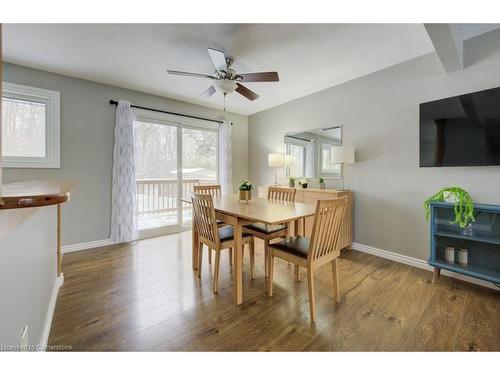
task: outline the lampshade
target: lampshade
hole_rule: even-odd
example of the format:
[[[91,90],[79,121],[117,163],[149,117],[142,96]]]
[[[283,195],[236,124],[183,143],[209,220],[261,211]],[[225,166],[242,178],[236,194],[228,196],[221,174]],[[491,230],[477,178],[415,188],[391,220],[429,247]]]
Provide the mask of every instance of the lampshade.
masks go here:
[[[284,166],[287,167],[291,167],[296,165],[296,159],[295,155],[291,155],[287,154],[285,155],[284,156]]]
[[[355,150],[353,147],[349,146],[339,146],[335,147],[331,147],[331,163],[336,164],[354,164],[355,162]]]
[[[278,168],[283,166],[283,156],[282,154],[274,153],[270,153],[272,154],[268,154],[268,166],[270,167],[274,167]]]

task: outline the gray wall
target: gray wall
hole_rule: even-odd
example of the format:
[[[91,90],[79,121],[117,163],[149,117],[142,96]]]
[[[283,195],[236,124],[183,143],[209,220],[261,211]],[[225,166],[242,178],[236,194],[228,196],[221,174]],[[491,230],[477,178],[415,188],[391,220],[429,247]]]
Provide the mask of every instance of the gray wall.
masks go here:
[[[256,184],[271,184],[274,178],[274,171],[267,167],[267,153],[282,151],[284,133],[343,124],[343,142],[356,148],[357,164],[346,167],[345,184],[355,192],[354,241],[366,245],[421,259],[428,258],[429,224],[424,220],[423,201],[440,188],[449,185],[459,185],[469,191],[476,202],[500,204],[500,167],[418,168],[418,143],[419,103],[479,90],[500,86],[500,31],[468,40],[465,45],[465,62],[468,68],[446,76],[436,54],[429,54],[346,83],[273,108],[249,117],[249,148],[252,152],[249,168],[250,178]],[[337,186],[339,181],[328,181],[329,186]]]
[[[214,109],[116,87],[106,85],[10,64],[3,63],[4,81],[58,91],[61,93],[61,169],[3,169],[4,183],[33,179],[49,179],[74,181],[77,186],[69,203],[63,205],[63,224],[62,241],[64,245],[105,239],[109,238],[110,228],[112,156],[113,150],[113,132],[115,117],[115,107],[108,104],[110,99],[123,99],[139,105],[214,118],[221,116],[224,112]],[[236,186],[239,181],[248,177],[248,117],[226,112],[227,119],[233,122],[233,185]]]
[[[0,333],[0,350],[20,350],[2,347],[2,345],[13,346],[18,346],[22,327],[29,325],[29,345],[35,346],[41,343],[51,298],[56,282],[56,205],[42,208],[27,208],[16,210],[0,210],[0,225],[8,226],[13,222],[19,222],[13,229],[6,232],[0,231]]]

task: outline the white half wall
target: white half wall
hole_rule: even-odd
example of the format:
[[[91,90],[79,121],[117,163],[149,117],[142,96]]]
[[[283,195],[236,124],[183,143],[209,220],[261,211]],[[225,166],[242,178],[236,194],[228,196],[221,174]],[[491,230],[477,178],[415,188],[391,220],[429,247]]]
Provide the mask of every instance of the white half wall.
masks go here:
[[[9,231],[0,231],[0,350],[19,350],[20,336],[24,326],[28,326],[30,350],[41,350],[47,343],[58,291],[63,279],[56,276],[57,251],[56,234],[56,205],[39,208],[28,208],[9,210],[0,210],[0,228],[10,227]],[[17,223],[11,227],[12,222]]]

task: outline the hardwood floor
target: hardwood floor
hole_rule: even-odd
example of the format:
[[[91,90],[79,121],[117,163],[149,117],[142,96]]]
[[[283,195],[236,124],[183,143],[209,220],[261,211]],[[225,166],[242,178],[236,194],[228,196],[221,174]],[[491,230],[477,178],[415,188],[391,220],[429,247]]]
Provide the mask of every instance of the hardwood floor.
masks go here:
[[[118,245],[67,254],[63,258],[64,285],[60,290],[48,345],[70,346],[72,350],[87,351],[137,350],[184,351],[359,351],[500,350],[500,292],[442,276],[437,284],[431,284],[432,273],[355,251],[343,252],[339,264],[341,303],[335,304],[333,300],[331,270],[328,265],[318,271],[316,278],[317,322],[310,324],[306,276],[296,283],[293,266],[278,260],[275,264],[274,298],[267,298],[264,275],[263,242],[256,239],[256,280],[250,280],[248,249],[244,258],[244,302],[239,307],[233,304],[232,274],[226,253],[222,255],[219,295],[212,294],[212,271],[207,265],[205,256],[201,283],[191,268],[191,233],[183,233],[139,241],[131,245]]]

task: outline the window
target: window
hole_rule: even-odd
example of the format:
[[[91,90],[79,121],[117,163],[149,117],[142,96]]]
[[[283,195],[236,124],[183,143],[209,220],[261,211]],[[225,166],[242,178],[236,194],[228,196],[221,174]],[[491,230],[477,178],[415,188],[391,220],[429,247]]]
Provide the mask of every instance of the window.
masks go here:
[[[341,176],[341,168],[340,164],[335,164],[331,163],[331,149],[336,145],[326,143],[322,143],[321,146],[321,165],[320,163],[321,168],[320,172],[322,176],[327,176],[331,177],[340,178]]]
[[[204,122],[185,119],[181,119],[182,123],[175,117],[153,112],[136,110],[138,116],[134,124],[137,218],[141,237],[146,237],[163,234],[178,230],[192,221],[191,204],[180,202],[179,198],[189,198],[195,184],[214,184],[218,182],[219,167],[218,162],[218,127]]]
[[[60,168],[60,96],[58,92],[3,82],[2,98],[2,157],[3,167],[12,168]]]

